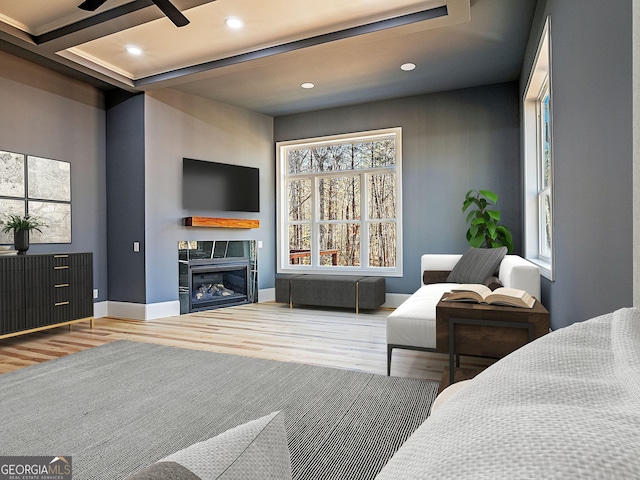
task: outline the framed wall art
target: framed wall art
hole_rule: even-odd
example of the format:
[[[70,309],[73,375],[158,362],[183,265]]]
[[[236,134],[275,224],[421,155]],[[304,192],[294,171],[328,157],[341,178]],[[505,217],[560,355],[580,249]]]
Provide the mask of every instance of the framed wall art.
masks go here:
[[[30,243],[71,243],[71,164],[67,162],[35,156],[4,151],[0,151],[0,217],[4,218],[8,215],[21,215],[30,214],[41,220],[46,226],[41,228],[41,233],[35,230],[30,233]],[[0,232],[0,244],[13,244],[13,234]]]
[[[34,215],[48,226],[41,228],[41,233],[35,230],[30,233],[30,243],[71,243],[71,203],[42,202],[29,200],[28,205],[28,210],[30,214]]]
[[[33,156],[28,156],[27,161],[28,199],[51,200],[65,202],[71,202],[70,163]]]
[[[25,194],[25,156],[22,154],[0,151],[0,196],[24,198]]]

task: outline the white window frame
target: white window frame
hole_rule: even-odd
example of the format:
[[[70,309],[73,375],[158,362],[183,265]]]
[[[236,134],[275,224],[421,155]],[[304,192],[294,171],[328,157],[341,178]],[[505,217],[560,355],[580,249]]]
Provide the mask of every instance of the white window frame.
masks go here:
[[[276,169],[277,223],[277,273],[297,273],[354,274],[402,277],[403,273],[402,234],[402,131],[401,127],[320,137],[276,143],[277,164]],[[328,145],[382,140],[391,137],[395,140],[396,167],[382,167],[374,169],[350,170],[295,175],[296,179],[312,178],[312,192],[313,218],[311,222],[311,238],[312,246],[311,265],[293,265],[289,263],[289,245],[288,228],[290,223],[287,207],[287,188],[288,182],[287,151],[292,150],[319,147]],[[368,267],[369,249],[369,224],[380,222],[380,219],[368,219],[368,201],[366,193],[366,179],[368,175],[379,173],[387,173],[394,170],[396,178],[396,217],[393,221],[396,225],[396,258],[395,267]],[[353,175],[360,176],[360,220],[320,221],[317,202],[315,197],[319,178],[325,178],[334,175],[344,177]],[[318,238],[319,225],[327,223],[346,223],[350,224],[359,223],[361,235],[360,266],[326,266],[320,265]]]
[[[555,277],[555,245],[554,187],[553,120],[553,105],[551,56],[550,17],[546,19],[533,66],[523,95],[523,132],[525,184],[524,200],[525,226],[525,257],[539,266],[542,275],[553,281]],[[549,185],[545,188],[542,176],[544,175],[543,122],[540,105],[547,91],[550,98],[550,148],[551,168]],[[545,240],[544,227],[543,199],[547,194],[550,198],[551,236],[551,245],[548,253],[542,251],[542,244]]]

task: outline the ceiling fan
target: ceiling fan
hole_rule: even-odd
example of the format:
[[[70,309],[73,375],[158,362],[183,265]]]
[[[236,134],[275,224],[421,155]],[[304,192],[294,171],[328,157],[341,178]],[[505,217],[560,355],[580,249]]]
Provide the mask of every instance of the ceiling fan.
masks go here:
[[[181,11],[170,2],[170,0],[151,0],[178,28],[190,23],[188,19],[183,15]],[[108,0],[86,0],[78,6],[79,8],[88,11],[95,11]]]

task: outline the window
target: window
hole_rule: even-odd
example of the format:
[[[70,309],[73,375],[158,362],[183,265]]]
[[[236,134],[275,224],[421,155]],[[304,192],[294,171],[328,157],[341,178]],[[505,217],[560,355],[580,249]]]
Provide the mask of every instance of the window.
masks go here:
[[[525,184],[525,256],[539,266],[543,275],[553,281],[554,276],[553,193],[552,103],[550,56],[550,36],[549,19],[547,19],[524,97],[524,134]]]
[[[537,104],[539,127],[537,159],[538,176],[539,242],[539,246],[538,253],[540,258],[550,262],[551,258],[552,229],[551,214],[551,136],[550,113],[550,96],[548,82],[543,87],[541,94],[538,99]]]
[[[278,271],[350,273],[369,273],[379,275],[402,276],[401,239],[401,128],[278,143]]]

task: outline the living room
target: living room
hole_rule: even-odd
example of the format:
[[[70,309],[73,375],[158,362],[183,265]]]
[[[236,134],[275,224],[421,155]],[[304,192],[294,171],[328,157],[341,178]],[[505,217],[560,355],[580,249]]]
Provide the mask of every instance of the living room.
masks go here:
[[[166,87],[130,97],[104,93],[96,87],[15,55],[15,46],[3,42],[0,54],[1,149],[72,162],[72,243],[61,245],[32,245],[29,253],[93,252],[96,323],[105,315],[149,320],[175,314],[178,299],[177,242],[183,240],[226,240],[251,239],[263,244],[258,254],[260,299],[272,298],[276,274],[276,142],[401,126],[403,133],[404,261],[402,278],[386,278],[388,298],[408,296],[418,288],[422,253],[463,253],[467,247],[462,201],[468,189],[487,188],[498,192],[503,222],[513,231],[517,253],[524,255],[522,97],[547,16],[552,23],[554,190],[554,279],[541,278],[542,303],[550,310],[552,330],[640,303],[635,285],[640,274],[637,234],[640,219],[634,211],[638,189],[640,92],[638,49],[638,8],[629,0],[616,0],[612,2],[551,0],[536,2],[519,75],[507,81],[366,102],[273,117]],[[260,227],[249,231],[229,229],[190,229],[182,225],[182,218],[194,213],[182,209],[180,193],[181,162],[184,157],[252,166],[260,168],[260,213],[234,215],[260,220]],[[139,242],[139,252],[133,252],[132,243]]]
[[[554,121],[555,185],[558,194],[554,206],[556,244],[554,281],[543,280],[543,301],[553,312],[552,324],[555,329],[633,303],[633,196],[632,71],[629,15],[621,1],[601,16],[598,9],[581,9],[569,4],[551,2],[537,11],[529,39],[522,72],[518,81],[317,111],[273,118],[169,89],[155,90],[127,102],[127,124],[110,119],[117,115],[118,107],[103,109],[103,94],[90,86],[3,53],[3,106],[13,114],[3,118],[3,149],[72,161],[73,201],[72,242],[68,251],[93,251],[98,314],[103,302],[128,303],[142,319],[151,316],[143,310],[156,309],[161,317],[164,303],[178,299],[174,260],[177,241],[187,239],[244,238],[246,231],[185,230],[180,221],[187,214],[180,206],[179,162],[184,157],[251,165],[261,169],[261,226],[250,235],[264,244],[259,256],[259,290],[273,289],[275,279],[275,159],[273,142],[393,126],[403,126],[405,206],[420,203],[421,209],[404,208],[404,228],[412,234],[405,236],[403,278],[388,280],[388,293],[410,294],[417,287],[419,255],[425,252],[461,252],[465,248],[464,217],[458,209],[467,189],[490,188],[499,194],[504,223],[512,229],[518,250],[522,248],[522,174],[519,120],[520,98],[545,17],[551,14],[556,18],[553,46],[556,100]],[[127,158],[130,171],[117,174],[106,167],[119,158]],[[122,128],[131,143],[110,145],[108,139]],[[60,251],[58,245],[33,245],[32,252]],[[140,241],[140,252],[133,252],[131,244]],[[591,226],[593,217],[598,218],[598,229]],[[600,255],[604,247],[615,255]]]

